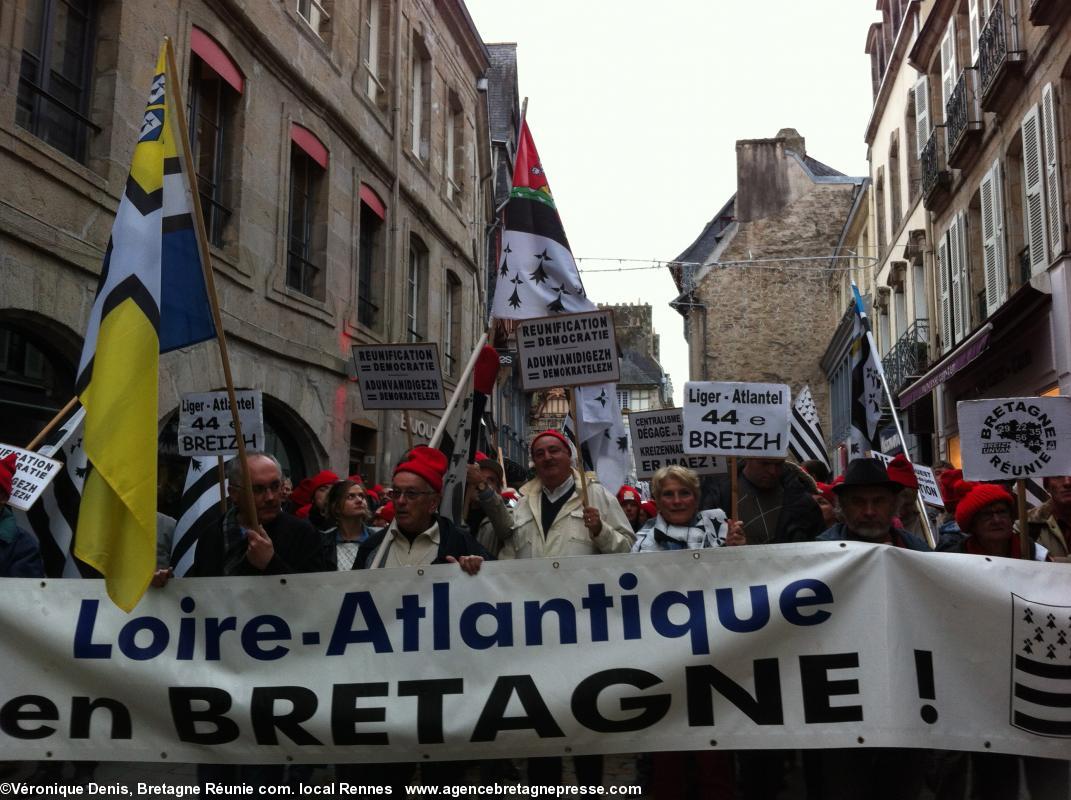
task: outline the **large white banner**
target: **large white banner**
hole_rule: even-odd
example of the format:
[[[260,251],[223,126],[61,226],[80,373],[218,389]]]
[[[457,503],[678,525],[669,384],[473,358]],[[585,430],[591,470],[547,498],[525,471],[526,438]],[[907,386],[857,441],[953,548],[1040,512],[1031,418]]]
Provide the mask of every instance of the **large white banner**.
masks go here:
[[[917,553],[885,546],[834,542],[487,563],[478,576],[465,576],[454,566],[256,578],[178,579],[148,594],[129,616],[109,604],[96,580],[6,580],[0,612],[4,679],[0,710],[0,745],[6,759],[66,759],[219,762],[360,762],[497,757],[722,748],[914,747],[1022,753],[1067,758],[1071,726],[1071,566],[950,554]]]

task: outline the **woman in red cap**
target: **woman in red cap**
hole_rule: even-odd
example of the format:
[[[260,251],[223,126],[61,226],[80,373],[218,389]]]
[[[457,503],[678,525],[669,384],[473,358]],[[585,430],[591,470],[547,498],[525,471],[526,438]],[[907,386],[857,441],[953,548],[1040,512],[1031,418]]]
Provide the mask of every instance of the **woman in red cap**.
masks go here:
[[[1015,512],[1016,504],[1011,494],[1001,486],[995,484],[960,482],[956,485],[957,492],[961,497],[956,504],[955,517],[960,530],[965,533],[965,537],[943,537],[938,547],[940,551],[1015,558],[1026,558],[1039,561],[1049,561],[1047,549],[1034,542],[1030,542],[1030,554],[1023,556],[1020,539],[1014,532]]]
[[[963,797],[969,771],[974,789],[970,797],[985,800],[1000,800],[1019,797],[1020,759],[1031,798],[1067,798],[1069,794],[1068,761],[988,752],[970,752],[946,751],[940,753],[938,759],[936,795],[940,800]],[[955,506],[955,518],[965,537],[945,536],[940,539],[937,550],[945,552],[957,552],[991,557],[1024,558],[1037,561],[1051,561],[1045,548],[1033,541],[1029,542],[1029,554],[1023,555],[1020,538],[1013,530],[1016,505],[1012,495],[1000,485],[959,481],[955,488],[958,499]]]

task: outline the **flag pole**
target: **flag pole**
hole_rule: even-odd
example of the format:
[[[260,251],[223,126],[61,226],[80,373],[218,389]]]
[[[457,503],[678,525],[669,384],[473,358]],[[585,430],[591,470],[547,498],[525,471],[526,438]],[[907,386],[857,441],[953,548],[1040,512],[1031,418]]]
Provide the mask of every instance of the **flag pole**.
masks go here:
[[[461,389],[471,376],[480,353],[489,338],[486,330],[477,342],[463,371],[456,384],[455,389],[449,401],[429,442],[430,447],[437,448],[443,437],[446,423],[461,398]]]
[[[588,507],[589,503],[588,499],[586,469],[585,468],[582,447],[583,449],[583,440],[582,436],[579,409],[577,405],[576,398],[575,387],[569,386],[569,401],[574,421],[574,427],[576,439],[577,458],[581,482],[581,499],[583,507]]]
[[[861,296],[855,281],[851,280],[853,295],[857,313],[863,322],[864,333],[874,359],[878,374],[891,414],[903,453],[907,457],[909,452],[905,436],[902,429],[897,411],[896,404],[888,384],[883,366],[878,356],[878,352],[869,323],[869,319],[864,316]],[[920,496],[916,496],[916,508],[920,516],[930,550],[936,549],[937,542],[929,520],[925,505]]]
[[[1018,510],[1020,529],[1020,558],[1025,559],[1031,559],[1030,548],[1031,541],[1028,529],[1026,488],[1025,480],[1017,479],[1016,485],[1018,504]]]
[[[171,37],[165,37],[167,68],[169,74],[165,78],[165,89],[175,100],[174,107],[168,110],[175,118],[178,138],[181,143],[187,186],[191,196],[193,222],[217,338],[240,462],[243,486],[239,505],[248,524],[254,527],[259,525],[248,467],[246,452],[237,405],[226,340],[214,283],[214,275],[199,194],[192,181],[193,161],[177,68]]]
[[[46,425],[30,442],[24,449],[34,451],[44,440],[67,416],[77,405],[79,401],[79,397],[75,394],[68,402]]]

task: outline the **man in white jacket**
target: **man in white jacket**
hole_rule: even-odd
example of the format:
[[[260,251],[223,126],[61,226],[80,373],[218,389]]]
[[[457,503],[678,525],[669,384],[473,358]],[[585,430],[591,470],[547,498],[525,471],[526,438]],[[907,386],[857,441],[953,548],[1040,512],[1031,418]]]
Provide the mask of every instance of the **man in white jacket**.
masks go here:
[[[628,553],[635,540],[635,535],[615,496],[599,483],[589,482],[587,486],[587,506],[581,503],[580,475],[573,467],[569,443],[559,431],[550,430],[542,432],[533,440],[530,452],[537,476],[521,488],[521,500],[513,512],[513,526],[499,554],[499,559],[591,555],[601,553]]]
[[[537,476],[520,488],[521,497],[513,512],[513,525],[498,555],[499,559],[554,557],[608,553],[629,553],[635,540],[631,526],[615,496],[599,483],[587,483],[587,506],[581,503],[580,474],[573,468],[570,444],[559,431],[547,430],[537,435],[531,445],[530,453]],[[531,785],[561,785],[563,761],[556,757],[528,759],[528,780]],[[577,783],[582,786],[602,785],[603,760],[601,755],[574,756]]]

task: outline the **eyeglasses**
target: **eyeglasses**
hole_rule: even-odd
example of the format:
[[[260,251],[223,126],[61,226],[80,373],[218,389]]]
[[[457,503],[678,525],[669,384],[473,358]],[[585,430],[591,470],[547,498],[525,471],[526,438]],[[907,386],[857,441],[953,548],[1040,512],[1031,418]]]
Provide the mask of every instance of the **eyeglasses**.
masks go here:
[[[1011,509],[996,509],[998,510],[984,511],[980,511],[976,513],[975,518],[978,520],[986,520],[1002,518],[1005,519],[1011,519],[1013,516]]]
[[[270,484],[253,484],[252,487],[253,494],[257,496],[261,496],[268,492],[277,493],[281,490],[282,485],[281,481],[276,480]]]
[[[387,496],[393,500],[397,500],[403,498],[408,501],[412,501],[423,495],[433,495],[438,493],[431,490],[400,489],[392,487],[387,490]]]

